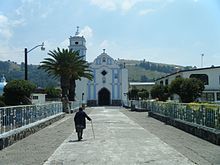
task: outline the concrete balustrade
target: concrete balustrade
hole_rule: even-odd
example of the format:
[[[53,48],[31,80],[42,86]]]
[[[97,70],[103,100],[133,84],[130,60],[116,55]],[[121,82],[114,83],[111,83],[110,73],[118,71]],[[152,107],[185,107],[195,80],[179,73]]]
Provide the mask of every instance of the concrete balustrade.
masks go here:
[[[131,110],[142,111],[149,111],[148,115],[180,129],[216,144],[220,145],[220,105],[210,104],[201,104],[191,103],[187,104],[183,103],[168,102],[150,101],[133,100],[131,101],[123,101],[123,105],[128,106],[126,107],[131,107]]]
[[[60,102],[53,102],[55,103],[51,103],[32,105],[14,106],[4,107],[0,108],[0,134],[7,132],[26,125],[30,124],[45,118],[58,114],[62,112],[62,103]]]
[[[4,107],[0,108],[0,150],[14,143],[19,140],[28,136],[34,133],[58,120],[59,120],[65,116],[65,114],[63,111],[63,106],[62,102],[49,102],[51,103],[32,105],[12,106],[8,107]],[[76,110],[77,110],[81,103],[77,102],[70,102],[69,111],[72,112]]]

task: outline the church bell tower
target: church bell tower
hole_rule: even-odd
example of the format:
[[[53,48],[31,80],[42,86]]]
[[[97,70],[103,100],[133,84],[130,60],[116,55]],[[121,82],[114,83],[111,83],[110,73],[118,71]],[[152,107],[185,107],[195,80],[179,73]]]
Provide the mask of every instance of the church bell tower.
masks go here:
[[[80,36],[79,30],[79,26],[77,26],[77,30],[75,34],[75,36],[71,37],[73,36],[70,36],[69,41],[70,41],[69,50],[78,51],[80,56],[85,60],[86,60],[86,49],[87,51],[86,45],[86,41],[84,37],[85,36]]]

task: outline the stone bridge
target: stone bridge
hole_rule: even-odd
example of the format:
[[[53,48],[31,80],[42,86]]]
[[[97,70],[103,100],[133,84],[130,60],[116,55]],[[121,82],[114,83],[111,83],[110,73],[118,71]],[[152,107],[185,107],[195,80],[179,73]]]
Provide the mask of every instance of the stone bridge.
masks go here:
[[[87,128],[84,132],[83,141],[77,141],[77,137],[74,130],[73,118],[74,114],[66,114],[65,117],[33,134],[23,139],[0,151],[0,164],[15,165],[45,164],[46,165],[78,165],[82,164],[101,165],[107,164],[112,165],[122,164],[127,165],[150,164],[177,165],[185,165],[196,164],[203,165],[220,164],[220,147],[207,141],[201,139],[157,120],[148,116],[147,112],[136,112],[120,107],[93,107],[85,109],[87,113],[93,120],[93,130],[91,123],[87,120]]]

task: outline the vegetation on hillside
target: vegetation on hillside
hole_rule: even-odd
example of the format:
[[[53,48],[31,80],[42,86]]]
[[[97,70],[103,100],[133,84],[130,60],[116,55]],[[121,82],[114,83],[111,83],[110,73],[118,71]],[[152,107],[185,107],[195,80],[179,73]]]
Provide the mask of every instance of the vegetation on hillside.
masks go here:
[[[132,60],[118,59],[118,63],[123,67],[125,62],[125,66],[128,70],[128,74],[129,82],[150,82],[167,74],[180,70],[190,69],[193,67],[184,67],[182,66],[165,64],[149,62],[144,60],[140,61],[136,60]],[[30,81],[34,83],[39,87],[44,88],[50,86],[52,86],[56,87],[61,85],[60,84],[59,79],[52,79],[44,70],[37,68],[40,66],[38,65],[28,65],[28,76]],[[24,63],[18,64],[14,62],[10,61],[0,61],[0,75],[4,74],[8,82],[9,81],[17,79],[24,79]]]
[[[128,70],[129,75],[129,81],[132,82],[151,82],[159,78],[168,74],[176,72],[180,70],[185,70],[192,69],[192,67],[190,66],[185,66],[187,67],[177,65],[165,64],[159,63],[155,63],[143,60],[144,61],[131,60],[119,59],[118,62],[119,64],[124,65],[125,65]]]

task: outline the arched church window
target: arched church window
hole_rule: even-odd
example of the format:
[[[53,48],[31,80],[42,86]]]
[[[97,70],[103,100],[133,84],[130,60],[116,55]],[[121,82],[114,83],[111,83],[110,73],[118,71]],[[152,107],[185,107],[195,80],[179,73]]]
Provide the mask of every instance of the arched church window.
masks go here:
[[[104,57],[103,56],[102,62],[106,62],[106,58]]]

